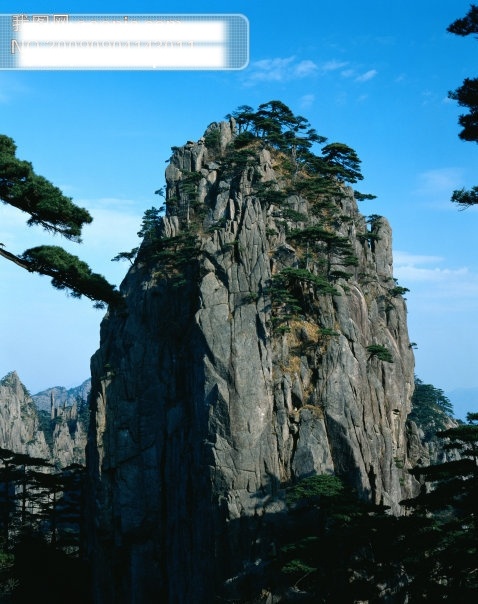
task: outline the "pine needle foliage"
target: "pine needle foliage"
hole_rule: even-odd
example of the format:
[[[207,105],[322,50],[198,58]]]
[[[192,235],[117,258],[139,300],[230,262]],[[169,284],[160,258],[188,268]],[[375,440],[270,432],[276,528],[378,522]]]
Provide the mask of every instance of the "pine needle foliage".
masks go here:
[[[28,226],[37,225],[54,234],[58,234],[69,240],[80,243],[82,227],[92,222],[92,218],[87,210],[76,205],[48,180],[34,172],[32,164],[16,158],[16,145],[10,137],[0,134],[0,198],[2,202],[29,214]],[[84,296],[94,301],[96,307],[102,307],[106,304],[120,303],[121,297],[118,291],[102,276],[92,271],[87,264],[58,246],[39,246],[27,250],[20,256],[0,248],[0,255],[6,259],[29,271],[52,277],[52,285],[58,289],[67,290],[71,296],[78,298]]]

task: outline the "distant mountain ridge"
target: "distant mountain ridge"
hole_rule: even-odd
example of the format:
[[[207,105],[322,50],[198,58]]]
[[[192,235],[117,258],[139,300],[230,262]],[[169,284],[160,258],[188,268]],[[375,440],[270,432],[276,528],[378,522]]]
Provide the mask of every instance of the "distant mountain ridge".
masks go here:
[[[40,457],[60,467],[66,467],[73,463],[84,465],[89,411],[87,401],[90,388],[90,379],[75,388],[54,387],[32,396],[25,387],[16,372],[12,371],[0,380],[0,447],[18,453],[25,453],[34,457]],[[53,398],[54,410],[50,409]]]
[[[44,390],[31,396],[38,409],[46,411],[50,411],[51,403],[51,396],[53,395],[55,403],[57,407],[64,406],[71,406],[80,400],[86,402],[88,398],[91,388],[91,379],[88,379],[78,386],[68,389],[61,386],[55,386]]]

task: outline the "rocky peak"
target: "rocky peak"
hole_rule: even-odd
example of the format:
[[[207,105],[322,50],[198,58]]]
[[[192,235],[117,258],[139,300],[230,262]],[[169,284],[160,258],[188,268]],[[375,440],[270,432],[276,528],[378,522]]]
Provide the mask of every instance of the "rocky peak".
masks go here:
[[[87,409],[87,401],[81,396],[89,393],[90,381],[88,380],[78,387],[70,390],[60,387],[52,388],[32,396],[23,384],[16,371],[12,371],[0,380],[0,447],[18,453],[22,453],[46,460],[61,468],[74,464],[85,464]]]
[[[271,523],[284,515],[284,486],[309,474],[337,474],[367,499],[390,506],[393,513],[400,513],[399,500],[412,495],[416,485],[406,471],[409,466],[405,426],[413,387],[413,355],[407,332],[405,303],[392,276],[391,227],[382,216],[369,221],[359,213],[353,190],[334,177],[341,165],[315,161],[307,172],[286,152],[260,140],[240,138],[232,121],[211,125],[200,140],[175,148],[167,172],[166,214],[154,239],[146,241],[122,286],[127,308],[109,312],[102,324],[100,348],[92,360],[92,408],[88,452],[90,479],[90,548],[94,561],[96,602],[122,602],[148,603],[162,594],[166,601],[209,603],[218,597],[243,598],[239,578],[245,570],[262,564],[275,546]]]
[[[86,404],[91,388],[91,380],[87,379],[83,383],[76,387],[68,389],[61,386],[55,386],[32,395],[32,397],[38,409],[47,411],[51,413],[52,404],[57,409],[64,407],[70,407],[79,403],[82,405]]]
[[[36,394],[32,397],[43,419],[43,426],[51,451],[52,460],[61,467],[66,467],[72,464],[85,465],[85,451],[87,438],[88,410],[88,399],[91,386],[91,382],[88,378],[79,386],[68,389],[58,386],[50,388]]]
[[[50,452],[43,433],[40,428],[38,416],[30,394],[22,383],[16,371],[12,371],[0,380],[0,447],[19,453],[24,453],[34,457],[50,459]]]

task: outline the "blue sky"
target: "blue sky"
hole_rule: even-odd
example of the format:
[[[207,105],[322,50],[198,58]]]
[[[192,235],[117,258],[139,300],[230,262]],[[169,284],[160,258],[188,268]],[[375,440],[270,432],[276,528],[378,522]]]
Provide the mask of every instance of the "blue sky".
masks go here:
[[[164,171],[171,147],[200,138],[208,124],[245,103],[253,106],[277,98],[308,119],[320,134],[353,147],[361,158],[364,178],[359,190],[376,194],[378,199],[361,204],[362,213],[386,215],[393,227],[395,277],[412,291],[407,295],[410,339],[416,342],[416,373],[422,380],[450,393],[459,388],[478,388],[478,207],[460,213],[449,201],[452,190],[478,184],[476,145],[458,140],[460,108],[447,98],[447,92],[459,86],[465,77],[477,76],[478,41],[447,34],[447,25],[467,12],[469,0],[422,0],[341,2],[325,0],[302,2],[236,0],[196,2],[75,2],[75,13],[180,14],[242,13],[250,22],[250,63],[242,71],[0,71],[0,132],[12,137],[18,145],[18,156],[32,162],[35,168],[91,212],[96,221],[85,229],[82,247],[54,239],[37,228],[27,229],[22,213],[0,204],[0,239],[12,253],[43,243],[63,245],[89,262],[93,269],[118,284],[129,266],[109,261],[115,254],[138,245],[137,233],[143,212],[160,201],[153,192],[164,184]],[[0,258],[0,376],[15,368],[32,393],[53,385],[75,386],[89,376],[89,358],[98,346],[102,312],[93,309],[88,301],[71,299],[51,287],[48,278],[30,275]],[[68,12],[69,2],[21,2],[21,12],[29,14]],[[2,13],[19,13],[20,4],[6,0],[0,4]],[[467,409],[478,408],[470,399]]]

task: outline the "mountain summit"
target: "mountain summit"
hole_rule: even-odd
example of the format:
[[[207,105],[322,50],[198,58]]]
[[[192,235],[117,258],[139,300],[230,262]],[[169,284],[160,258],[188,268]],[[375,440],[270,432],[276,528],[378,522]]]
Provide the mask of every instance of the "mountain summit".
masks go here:
[[[264,565],[277,549],[272,524],[280,524],[286,510],[284,487],[313,474],[338,475],[365,500],[389,506],[394,514],[400,513],[399,501],[416,493],[416,483],[409,474],[405,425],[414,385],[414,358],[407,331],[404,291],[393,279],[391,229],[386,219],[375,215],[367,218],[359,213],[356,200],[366,198],[348,185],[362,179],[355,151],[338,142],[323,146],[326,140],[276,100],[256,111],[244,106],[226,121],[210,125],[201,139],[175,148],[166,171],[166,215],[154,209],[146,212],[142,230],[145,239],[121,288],[126,307],[110,310],[102,323],[100,348],[92,359],[92,403],[88,455],[91,491],[89,498],[90,536],[96,602],[152,602],[162,593],[167,602],[209,604],[217,598],[246,598],[243,577]]]

